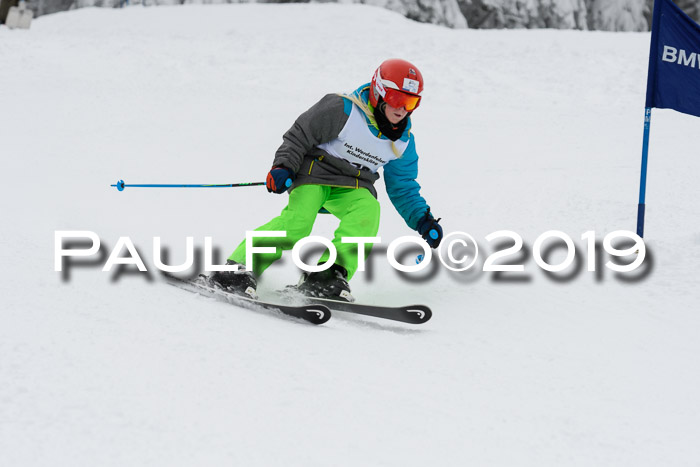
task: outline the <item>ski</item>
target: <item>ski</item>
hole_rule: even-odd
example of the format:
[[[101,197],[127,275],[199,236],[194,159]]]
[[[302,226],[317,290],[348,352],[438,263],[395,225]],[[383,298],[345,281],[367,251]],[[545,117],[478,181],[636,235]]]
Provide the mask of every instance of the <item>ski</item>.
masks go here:
[[[168,274],[163,274],[169,284],[174,286],[180,289],[205,296],[243,308],[257,311],[264,310],[278,312],[288,316],[299,318],[313,324],[318,325],[327,322],[331,317],[331,312],[329,308],[321,303],[309,303],[297,306],[277,304],[259,300],[230,292],[214,287],[206,282],[207,278],[201,275],[196,279],[184,279]]]
[[[384,306],[363,304],[352,302],[346,302],[328,299],[307,297],[306,301],[313,304],[324,305],[333,310],[392,320],[412,324],[422,324],[428,321],[432,316],[432,311],[427,305],[390,306]]]
[[[432,318],[432,310],[426,305],[389,306],[373,305],[306,296],[295,290],[295,286],[288,286],[285,290],[281,291],[282,296],[286,296],[293,301],[299,300],[305,303],[323,305],[334,311],[346,312],[407,323],[412,324],[423,324]]]

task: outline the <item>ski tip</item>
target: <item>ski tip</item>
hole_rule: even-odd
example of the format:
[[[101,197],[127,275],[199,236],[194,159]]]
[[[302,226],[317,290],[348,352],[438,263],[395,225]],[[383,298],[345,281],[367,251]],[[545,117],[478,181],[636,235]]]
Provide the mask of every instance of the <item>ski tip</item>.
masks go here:
[[[309,305],[305,307],[305,311],[307,314],[307,320],[313,323],[318,325],[323,324],[330,320],[332,315],[331,310],[327,307],[323,305]]]
[[[424,305],[412,305],[404,307],[404,311],[410,315],[412,324],[422,324],[428,321],[432,318],[432,310],[428,306]]]

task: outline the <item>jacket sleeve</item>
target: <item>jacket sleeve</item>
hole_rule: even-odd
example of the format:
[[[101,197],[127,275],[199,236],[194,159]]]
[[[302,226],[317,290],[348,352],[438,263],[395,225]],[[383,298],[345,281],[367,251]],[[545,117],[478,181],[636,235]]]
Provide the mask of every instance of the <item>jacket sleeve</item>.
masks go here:
[[[335,139],[342,130],[348,118],[349,112],[345,114],[348,107],[343,98],[336,94],[329,94],[299,116],[293,125],[283,136],[283,142],[276,152],[273,165],[287,167],[295,173],[299,170],[305,155],[315,146]]]
[[[384,166],[384,176],[387,192],[392,203],[409,227],[414,230],[417,228],[418,221],[424,216],[429,207],[426,202],[420,194],[421,187],[416,180],[418,173],[418,156],[415,149],[415,142],[412,134],[409,143],[401,158],[393,160]]]

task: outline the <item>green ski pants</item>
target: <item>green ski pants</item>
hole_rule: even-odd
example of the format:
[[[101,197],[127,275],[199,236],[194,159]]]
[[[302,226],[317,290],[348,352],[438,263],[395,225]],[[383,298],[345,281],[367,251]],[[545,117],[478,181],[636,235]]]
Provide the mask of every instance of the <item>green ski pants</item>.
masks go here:
[[[348,272],[348,279],[352,278],[358,267],[358,245],[354,243],[341,243],[342,237],[375,237],[378,231],[380,218],[380,204],[367,189],[344,188],[321,185],[300,185],[290,192],[288,204],[277,217],[255,230],[272,231],[286,231],[286,237],[268,238],[259,237],[254,239],[254,246],[276,246],[275,253],[256,253],[253,262],[253,272],[258,276],[274,262],[281,258],[283,251],[292,249],[295,243],[310,234],[318,212],[323,207],[340,220],[339,227],[335,230],[332,242],[338,254],[335,263],[345,268]],[[246,263],[246,243],[244,239],[228,258],[242,264]],[[326,262],[330,255],[328,249],[319,260],[319,264]],[[372,245],[367,243],[364,247],[365,259],[369,255]]]

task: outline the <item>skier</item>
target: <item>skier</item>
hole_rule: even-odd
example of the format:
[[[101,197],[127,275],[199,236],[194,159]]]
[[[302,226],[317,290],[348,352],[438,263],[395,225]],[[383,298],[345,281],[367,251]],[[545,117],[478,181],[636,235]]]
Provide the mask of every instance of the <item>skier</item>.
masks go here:
[[[438,247],[444,233],[419,192],[421,188],[417,181],[418,161],[410,116],[420,103],[424,84],[422,75],[418,68],[405,60],[389,58],[378,67],[370,82],[361,86],[350,94],[329,94],[301,115],[285,134],[266,179],[267,192],[279,194],[289,191],[289,202],[280,215],[255,230],[286,231],[286,238],[256,238],[256,246],[275,246],[275,253],[255,254],[252,270],[246,267],[246,244],[243,240],[228,259],[227,265],[238,265],[238,271],[215,272],[209,278],[221,287],[235,292],[256,296],[257,278],[268,267],[282,256],[282,250],[291,249],[297,241],[309,235],[319,212],[329,212],[341,220],[332,240],[337,252],[337,260],[327,269],[321,272],[303,273],[297,289],[308,296],[353,301],[348,282],[358,268],[358,244],[341,242],[342,237],[376,237],[380,216],[380,207],[373,184],[379,178],[378,169],[383,167],[386,189],[391,201],[409,227],[417,231],[433,249]],[[331,255],[326,251],[317,264],[325,264]],[[364,246],[365,259],[371,249],[371,243]]]

